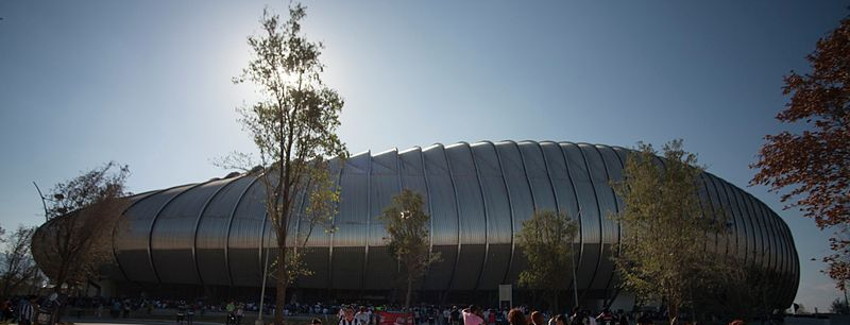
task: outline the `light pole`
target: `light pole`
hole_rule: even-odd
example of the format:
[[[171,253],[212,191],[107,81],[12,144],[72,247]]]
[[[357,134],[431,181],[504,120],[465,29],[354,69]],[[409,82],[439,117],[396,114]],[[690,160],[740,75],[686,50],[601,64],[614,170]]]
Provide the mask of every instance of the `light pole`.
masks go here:
[[[268,257],[269,255],[267,247],[264,259],[264,265],[262,281],[260,302],[259,303],[258,317],[255,321],[255,325],[263,325],[264,323],[263,319],[264,305],[264,299],[265,295],[266,283],[268,271]]]

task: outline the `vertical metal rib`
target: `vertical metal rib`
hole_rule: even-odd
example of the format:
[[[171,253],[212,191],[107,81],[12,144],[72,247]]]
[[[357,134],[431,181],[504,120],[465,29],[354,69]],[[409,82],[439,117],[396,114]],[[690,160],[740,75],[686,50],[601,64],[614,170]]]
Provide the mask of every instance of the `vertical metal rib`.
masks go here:
[[[759,215],[770,223],[770,227],[768,229],[769,233],[767,238],[770,239],[769,245],[773,251],[771,255],[771,261],[768,269],[772,270],[777,273],[781,273],[780,271],[781,255],[785,250],[780,248],[779,241],[778,226],[776,221],[771,214],[766,213],[765,208],[760,204],[761,202],[756,200],[755,205]]]
[[[170,203],[175,199],[190,190],[202,185],[211,182],[209,181],[197,184],[189,186],[185,189],[174,195],[163,204],[154,215],[153,219],[152,219],[148,234],[148,246],[147,248],[149,261],[153,271],[154,276],[158,284],[162,283],[152,256],[152,247],[153,231],[159,216]]]
[[[770,230],[773,226],[772,222],[769,218],[765,218],[760,211],[753,196],[745,192],[745,195],[754,217],[759,220],[760,224],[762,247],[764,250],[765,254],[762,267],[765,269],[770,270],[774,267],[773,258],[775,247],[770,242]]]
[[[711,187],[714,189],[715,195],[717,198],[717,205],[723,215],[726,222],[724,226],[724,235],[723,233],[724,241],[724,257],[729,257],[729,242],[730,244],[729,236],[729,232],[730,233],[728,228],[729,224],[729,217],[726,212],[720,192],[720,191],[717,187],[716,182],[714,182],[714,178],[711,174],[705,173],[705,179],[706,183],[711,183]],[[721,252],[717,252],[718,254]]]
[[[416,152],[418,152],[420,159],[424,184],[427,197],[428,211],[430,216],[433,216],[432,196],[431,195],[429,183],[427,175],[427,169],[425,163],[424,154],[421,147],[416,146]],[[429,253],[433,255],[434,222],[434,218],[430,217],[429,220],[430,224],[429,227]],[[403,189],[400,179],[400,188]],[[424,287],[425,280],[423,280],[422,282]],[[401,172],[399,168],[399,176]]]
[[[246,187],[239,196],[234,205],[229,218],[228,225],[227,234],[225,240],[224,251],[225,263],[225,267],[227,271],[228,279],[230,286],[234,285],[233,279],[232,272],[230,265],[229,247],[233,221],[237,210],[245,195],[261,177],[265,177],[265,172],[255,177]]]
[[[596,203],[597,217],[599,236],[599,250],[596,261],[596,265],[593,273],[591,274],[588,286],[588,291],[592,290],[595,281],[599,271],[601,261],[604,255],[603,233],[601,215],[602,213],[598,195],[596,192],[596,188],[594,180],[593,180],[591,168],[584,153],[580,145],[576,143],[577,151],[581,156],[584,163],[588,178],[590,182],[594,199]]]
[[[556,213],[560,216],[561,213],[567,214],[565,211],[561,212],[561,205],[557,191],[554,183],[552,179],[552,174],[549,165],[549,163],[546,158],[546,152],[544,151],[540,142],[533,142],[541,153],[543,160],[544,166],[554,200],[556,209]],[[572,259],[572,267],[575,268],[576,267],[575,258],[575,252],[572,252],[571,261]],[[571,288],[577,284],[573,281],[569,281],[569,285],[566,290],[569,292]],[[558,147],[560,152],[560,147],[554,142],[549,142]],[[571,242],[569,246],[574,246]],[[573,247],[570,247],[572,251]],[[566,167],[566,161],[565,164]]]
[[[501,283],[506,283],[513,263],[515,251],[515,241],[514,236],[516,232],[514,224],[515,217],[514,214],[513,202],[506,175],[504,169],[502,159],[498,149],[493,142],[489,141],[483,141],[488,143],[493,147],[493,151],[497,159],[501,178],[505,187],[505,193],[506,193],[509,210],[511,230],[510,239],[510,243],[511,249],[507,265]]]
[[[752,210],[753,216],[758,219],[761,224],[761,236],[762,246],[767,252],[763,261],[763,268],[770,270],[774,263],[773,257],[775,253],[775,247],[770,244],[769,234],[769,230],[772,226],[772,221],[763,217],[758,208],[756,199],[750,194],[745,192],[747,199]]]
[[[480,172],[478,167],[476,158],[474,152],[469,144],[464,142],[471,155],[473,169],[475,169],[475,173],[478,184],[479,191],[482,199],[482,210],[484,214],[484,231],[485,251],[482,265],[482,269],[477,278],[476,283],[473,288],[479,289],[481,279],[487,270],[483,270],[487,265],[489,254],[489,226],[488,209],[481,180]]]
[[[751,228],[749,222],[745,221],[746,215],[742,212],[736,191],[737,189],[731,184],[724,180],[723,181],[724,185],[728,189],[730,197],[730,203],[732,203],[732,208],[738,210],[738,218],[743,226],[744,234],[744,252],[743,259],[744,265],[749,265],[751,261],[750,253],[749,240]]]
[[[136,281],[129,278],[126,273],[120,261],[116,250],[115,237],[117,229],[121,223],[119,219],[113,227],[111,234],[112,252],[119,270],[124,278],[128,281],[136,283]],[[145,196],[135,201],[122,211],[120,215],[117,216],[117,218],[123,218],[126,212],[141,201],[142,201],[167,190],[168,189],[163,189],[147,194],[140,194]]]
[[[462,248],[461,237],[461,231],[460,218],[462,217],[460,212],[457,187],[456,186],[456,182],[451,165],[447,156],[446,150],[444,145],[440,143],[436,144],[441,148],[446,165],[455,200],[455,204],[457,223],[457,253],[454,265],[446,288],[447,292],[453,286],[455,274],[457,273],[457,269],[460,263],[460,253]]]
[[[329,291],[333,289],[332,285],[333,283],[333,255],[335,239],[335,231],[330,234],[329,250],[328,257],[328,277],[327,282],[328,286],[327,288]],[[337,179],[335,184],[337,187],[341,187],[341,183],[342,175],[346,166],[345,162],[341,160],[341,165],[340,170],[337,176]],[[331,223],[336,227],[336,218],[343,211],[339,211],[338,213],[334,215],[334,219]],[[366,153],[371,157],[371,150]]]
[[[717,222],[718,216],[717,208],[715,208],[721,204],[713,201],[711,193],[714,189],[713,185],[709,185],[710,180],[708,178],[708,173],[704,172],[700,174],[700,179],[706,192],[706,203],[714,221]],[[715,239],[713,248],[712,253],[716,254],[720,254],[720,238],[721,234],[715,233]]]
[[[581,265],[584,255],[584,249],[585,245],[582,234],[583,233],[582,218],[581,213],[582,207],[578,198],[579,193],[575,185],[574,177],[569,167],[569,160],[563,147],[561,142],[558,142],[558,148],[565,163],[566,173],[569,179],[570,184],[572,187],[575,201],[578,208],[578,213],[575,217],[578,222],[578,230],[579,248],[577,262],[574,263],[574,271],[577,275],[580,264]],[[574,285],[578,286],[577,278]],[[563,142],[569,144],[575,145],[568,142]],[[586,289],[585,290],[589,289],[590,283]],[[585,292],[581,295],[584,296]]]
[[[736,259],[740,257],[740,252],[739,250],[740,244],[738,241],[739,237],[738,220],[737,216],[733,213],[732,209],[733,209],[729,194],[727,189],[724,185],[721,180],[717,178],[713,178],[714,181],[718,190],[723,192],[723,196],[721,196],[721,199],[725,199],[726,205],[731,216],[730,216],[734,226],[735,249],[732,255]]]
[[[592,145],[591,147],[595,149],[599,155],[605,170],[606,178],[609,182],[613,181],[610,170],[611,170],[604,156],[599,148],[600,145]],[[613,269],[611,275],[606,282],[604,291],[607,300],[608,293],[615,277],[616,271]],[[614,209],[614,213],[619,213],[620,211],[619,203],[614,189],[609,187],[612,194]],[[617,231],[617,237],[612,239],[616,241],[612,248],[611,253],[615,255],[613,247],[619,252],[619,236],[620,226],[618,222],[615,226]],[[611,152],[617,159],[619,163],[619,159],[612,148],[608,147],[607,150],[611,150]],[[604,240],[600,240],[601,243],[604,249]],[[604,217],[600,215],[600,219]],[[620,168],[622,171],[622,164]]]
[[[243,175],[239,177],[234,177],[230,179],[227,183],[221,185],[207,200],[202,206],[198,214],[195,224],[193,233],[192,248],[192,257],[199,280],[202,287],[205,283],[199,265],[197,255],[197,243],[198,231],[200,224],[201,220],[209,205],[217,196],[223,189],[232,184],[237,180],[248,175]]]
[[[365,288],[366,280],[367,267],[369,259],[370,245],[368,238],[371,234],[372,229],[371,224],[372,199],[371,191],[373,175],[373,157],[370,150],[368,157],[369,165],[367,175],[367,186],[366,191],[367,195],[366,220],[366,225],[364,242],[364,257],[361,274],[361,283],[360,288],[361,292]]]
[[[401,155],[397,148],[393,148],[395,149],[397,185],[397,190],[398,196],[403,191],[404,187],[403,188],[402,172]],[[428,197],[427,184],[425,188],[426,196],[424,199],[428,200],[423,204],[429,204],[430,208],[430,198]],[[420,282],[420,289],[423,287],[425,282],[423,277]],[[400,264],[397,259],[393,258],[396,262],[397,271],[400,267]],[[429,207],[428,213],[430,217],[431,211]],[[431,254],[431,249],[429,243],[429,254]],[[432,218],[429,217],[429,222],[432,223]],[[432,229],[429,227],[429,236]],[[392,203],[392,197],[390,202]],[[421,150],[420,155],[421,157]],[[424,164],[423,167],[424,170]],[[424,173],[423,176],[424,179]]]
[[[750,237],[753,245],[748,249],[752,252],[751,264],[764,269],[764,253],[766,250],[761,241],[762,236],[761,233],[763,226],[758,219],[753,217],[754,215],[749,202],[744,195],[744,191],[733,185],[737,197],[739,201],[739,206],[744,216],[749,221]]]
[[[533,189],[531,185],[531,182],[529,178],[529,173],[526,166],[526,158],[522,151],[519,147],[517,142],[511,140],[507,140],[514,145],[516,149],[519,154],[521,163],[523,168],[523,173],[525,176],[526,181],[532,202],[533,212],[537,212],[538,209]]]
[[[780,224],[784,233],[786,252],[785,256],[788,261],[784,272],[785,276],[793,277],[794,285],[789,287],[789,289],[793,288],[799,288],[799,256],[796,252],[795,244],[791,236],[790,229],[783,220]],[[786,300],[792,300],[794,293],[790,289]],[[775,218],[779,218],[779,216],[774,214]]]

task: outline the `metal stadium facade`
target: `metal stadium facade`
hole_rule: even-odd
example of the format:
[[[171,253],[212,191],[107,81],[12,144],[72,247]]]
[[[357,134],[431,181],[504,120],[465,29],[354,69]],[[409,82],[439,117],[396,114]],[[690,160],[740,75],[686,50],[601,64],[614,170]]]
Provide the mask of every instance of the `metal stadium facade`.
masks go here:
[[[618,224],[607,217],[623,208],[609,184],[620,179],[629,149],[613,146],[543,141],[488,141],[388,151],[374,155],[369,152],[350,157],[342,164],[332,164],[332,172],[342,192],[334,233],[314,232],[309,241],[311,249],[305,259],[314,275],[297,280],[296,290],[311,291],[389,292],[393,287],[392,277],[398,270],[384,243],[385,231],[377,216],[404,187],[422,193],[431,219],[431,250],[442,253],[443,261],[432,266],[420,285],[421,292],[495,292],[500,284],[514,284],[526,263],[514,240],[514,235],[535,209],[554,209],[578,220],[580,232],[576,240],[576,289],[582,300],[606,300],[617,294],[614,266],[610,258],[621,234]],[[261,201],[264,189],[256,177],[245,174],[139,194],[123,215],[129,230],[112,238],[119,271],[113,277],[116,283],[148,288],[177,286],[255,288],[261,286],[264,255],[275,240]],[[744,263],[779,273],[777,303],[790,306],[799,285],[799,260],[789,228],[778,215],[751,194],[709,173],[701,174],[701,191],[703,209],[723,209],[731,219],[728,233],[705,245],[707,253],[736,256]]]

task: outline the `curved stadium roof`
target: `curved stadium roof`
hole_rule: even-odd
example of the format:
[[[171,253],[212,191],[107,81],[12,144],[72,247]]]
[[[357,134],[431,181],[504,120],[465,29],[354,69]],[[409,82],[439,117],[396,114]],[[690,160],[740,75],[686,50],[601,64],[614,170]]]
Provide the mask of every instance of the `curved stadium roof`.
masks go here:
[[[623,205],[608,183],[621,179],[623,166],[629,150],[618,147],[567,142],[485,141],[471,144],[433,145],[424,149],[392,150],[374,155],[368,152],[351,157],[341,166],[335,163],[332,172],[341,188],[340,210],[334,221],[339,230],[333,233],[314,232],[309,242],[311,249],[305,260],[315,275],[298,280],[296,287],[362,290],[385,290],[393,288],[386,272],[395,272],[397,266],[386,251],[384,227],[377,217],[403,187],[422,193],[431,218],[431,249],[441,252],[444,260],[431,267],[422,284],[423,290],[495,290],[500,283],[515,283],[518,275],[527,263],[513,241],[514,234],[535,208],[557,210],[579,220],[580,232],[576,242],[577,288],[585,297],[603,297],[611,293],[615,285],[612,245],[619,241],[620,229],[607,215],[621,211]],[[124,215],[130,230],[114,238],[114,251],[124,278],[141,283],[260,286],[264,248],[273,246],[273,233],[265,216],[262,201],[264,189],[255,176],[242,175],[139,194]],[[729,234],[705,245],[707,253],[736,255],[744,263],[773,271],[782,276],[776,285],[783,289],[776,302],[789,306],[799,285],[799,261],[788,226],[766,205],[743,190],[711,174],[701,174],[703,208],[722,208],[732,219]]]

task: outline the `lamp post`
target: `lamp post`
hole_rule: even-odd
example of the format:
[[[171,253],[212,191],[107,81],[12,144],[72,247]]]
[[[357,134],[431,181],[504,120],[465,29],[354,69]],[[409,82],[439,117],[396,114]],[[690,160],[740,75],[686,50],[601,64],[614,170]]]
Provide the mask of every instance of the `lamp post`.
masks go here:
[[[267,247],[264,259],[264,265],[262,281],[260,302],[259,303],[258,317],[253,324],[258,325],[263,325],[264,323],[263,319],[264,305],[264,299],[265,295],[266,283],[268,271],[268,257],[269,255]]]

